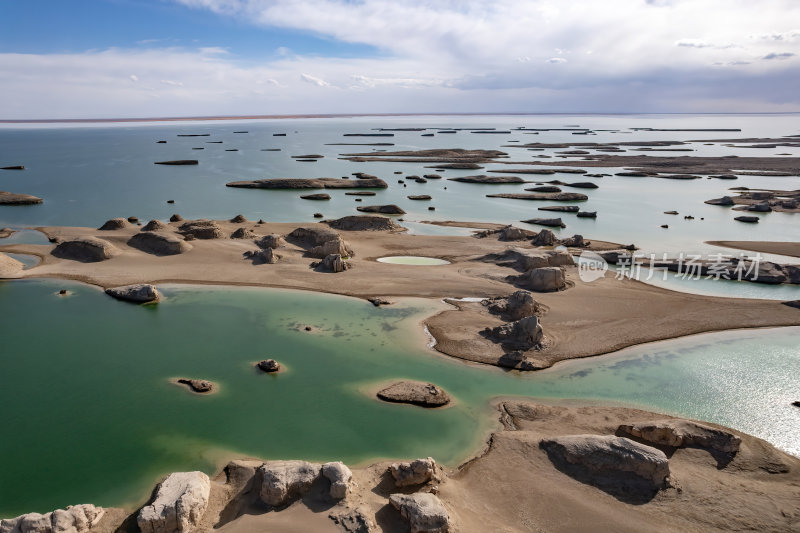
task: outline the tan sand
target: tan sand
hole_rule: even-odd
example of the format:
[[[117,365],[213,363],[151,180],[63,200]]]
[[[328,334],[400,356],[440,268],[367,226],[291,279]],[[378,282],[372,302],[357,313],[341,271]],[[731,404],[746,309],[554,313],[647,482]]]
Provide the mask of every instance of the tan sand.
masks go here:
[[[0,246],[0,250],[39,255],[44,261],[21,274],[26,278],[47,277],[77,280],[105,287],[142,283],[184,283],[262,286],[310,290],[365,298],[378,295],[384,297],[411,296],[428,298],[505,296],[518,289],[505,278],[518,272],[474,259],[512,247],[534,248],[526,242],[499,242],[496,237],[427,236],[379,231],[339,232],[355,251],[351,269],[339,274],[316,272],[309,266],[316,259],[305,256],[303,248],[290,244],[275,251],[282,257],[276,264],[254,265],[242,255],[257,248],[251,240],[230,239],[192,240],[192,250],[178,255],[158,257],[127,246],[128,239],[139,230],[135,227],[112,231],[67,227],[40,228],[50,237],[66,238],[90,235],[112,242],[122,253],[104,262],[86,263],[56,258],[49,253],[54,245],[22,245]],[[526,354],[542,367],[564,359],[602,354],[636,344],[704,332],[740,328],[800,325],[800,311],[773,301],[726,299],[675,292],[634,281],[613,279],[610,273],[602,280],[584,284],[578,277],[576,267],[567,268],[567,278],[572,288],[562,292],[533,295],[547,309],[541,321],[549,344],[542,352]],[[438,341],[437,350],[448,355],[495,365],[503,353],[502,348],[478,335],[485,327],[499,325],[499,318],[487,314],[481,304],[463,304],[460,311],[447,311],[426,321],[430,331]],[[381,263],[374,260],[387,255],[435,256],[452,262],[442,266],[412,266]],[[218,221],[226,236],[241,226],[251,228],[259,235],[273,233],[286,234],[302,224],[240,224]],[[594,243],[599,248],[607,248],[610,243]]]
[[[213,478],[210,504],[196,531],[242,533],[254,531],[305,532],[342,532],[328,516],[358,509],[377,524],[377,532],[406,533],[409,526],[388,503],[390,493],[430,492],[434,484],[456,530],[461,533],[612,531],[638,533],[642,531],[695,532],[746,530],[784,532],[797,531],[800,526],[800,460],[778,450],[760,439],[729,429],[743,440],[739,452],[731,457],[699,448],[661,448],[669,458],[670,486],[653,494],[623,492],[615,481],[604,475],[605,488],[579,481],[556,468],[538,444],[542,438],[576,434],[614,435],[619,424],[664,420],[672,417],[630,408],[578,404],[570,401],[540,402],[506,399],[496,401],[496,414],[503,425],[491,435],[484,450],[458,468],[444,470],[438,483],[397,489],[387,470],[389,460],[352,470],[355,486],[345,500],[337,503],[327,498],[327,482],[317,483],[310,493],[281,510],[272,510],[257,501],[258,484],[245,486],[229,484],[224,472]],[[97,531],[131,531],[137,510],[111,510],[99,525]],[[126,514],[130,517],[118,530]]]
[[[724,247],[764,253],[774,254],[793,257],[800,257],[800,242],[757,241],[706,241],[707,244]]]

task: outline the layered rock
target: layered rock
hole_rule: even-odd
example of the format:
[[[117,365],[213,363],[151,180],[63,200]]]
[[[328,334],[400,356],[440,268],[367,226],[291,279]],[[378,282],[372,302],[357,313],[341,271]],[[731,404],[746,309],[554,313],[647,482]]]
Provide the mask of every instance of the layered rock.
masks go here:
[[[384,189],[388,187],[387,183],[381,179],[377,178],[369,179],[358,179],[357,181],[343,180],[332,178],[300,179],[283,178],[277,178],[273,179],[268,179],[249,181],[239,181],[227,183],[226,187],[271,189],[335,189],[358,188],[377,188]]]
[[[308,246],[312,247],[321,245],[328,241],[338,238],[339,234],[335,231],[321,224],[316,226],[300,227],[295,229],[287,235],[287,240],[295,242],[303,246]]]
[[[201,471],[172,473],[158,486],[155,497],[151,503],[142,508],[137,516],[137,523],[142,533],[190,533],[198,526],[208,506],[210,493],[210,481],[207,475]]]
[[[540,447],[546,451],[552,460],[561,461],[574,465],[589,474],[602,476],[612,474],[627,473],[637,476],[654,488],[663,488],[667,486],[670,473],[668,460],[665,454],[657,449],[623,437],[594,435],[585,434],[556,437],[540,441]]]
[[[336,461],[323,464],[321,472],[323,477],[330,481],[330,497],[334,500],[340,500],[346,498],[351,489],[352,477],[352,472],[344,463]]]
[[[129,239],[127,243],[130,246],[144,252],[159,256],[163,256],[174,255],[184,253],[192,249],[192,245],[175,235],[171,234],[152,231],[138,233]]]
[[[244,256],[252,261],[253,265],[270,264],[275,264],[280,257],[275,253],[273,248],[268,247],[263,249],[259,250],[245,252]]]
[[[533,246],[541,247],[542,246],[553,246],[557,244],[558,240],[555,236],[551,230],[544,229],[540,232],[533,238],[532,243]]]
[[[127,219],[121,217],[117,217],[119,218],[114,218],[107,221],[100,227],[97,229],[106,231],[124,229],[131,225]]]
[[[51,252],[55,257],[83,262],[98,262],[108,260],[120,253],[119,249],[109,242],[98,238],[86,236],[60,242]]]
[[[0,205],[29,205],[40,204],[44,201],[41,198],[31,195],[26,194],[12,193],[4,191],[0,191]]]
[[[118,299],[135,303],[144,303],[157,302],[160,298],[160,294],[154,286],[149,284],[137,284],[105,289],[106,294]]]
[[[539,308],[538,304],[528,291],[516,291],[506,298],[499,298],[491,300],[485,300],[487,306],[490,312],[497,314],[503,315],[512,321],[535,315]]]
[[[280,461],[267,461],[258,469],[262,480],[259,494],[262,501],[268,505],[275,507],[279,507],[289,503],[292,499],[303,496],[310,488],[321,472],[322,465],[304,461],[294,460]]]
[[[265,249],[268,248],[275,249],[285,245],[286,242],[281,235],[275,234],[269,234],[255,241],[255,244],[261,248]]]
[[[332,199],[330,195],[326,193],[314,193],[316,194],[301,195],[300,198],[307,200],[324,201]]]
[[[231,239],[254,239],[258,236],[256,234],[253,230],[246,228],[237,228],[231,235]]]
[[[566,226],[561,218],[533,218],[531,219],[523,220],[522,222],[530,224],[537,225],[553,227],[565,228]]]
[[[398,403],[405,403],[425,407],[438,407],[446,405],[450,402],[450,397],[444,390],[431,383],[405,380],[394,383],[381,390],[377,393],[377,397],[384,401]]]
[[[364,215],[354,215],[326,221],[331,228],[348,231],[394,231],[401,230],[402,227],[389,218],[380,216]]]
[[[498,234],[498,240],[503,241],[517,241],[526,240],[534,235],[532,233],[526,230],[509,225],[500,230]]]
[[[526,351],[540,346],[543,339],[543,330],[536,315],[521,318],[521,319],[492,328],[486,328],[484,332],[486,336],[501,342],[503,346],[513,350],[519,350]]]
[[[714,428],[688,420],[670,419],[650,422],[631,424],[623,424],[619,426],[618,432],[656,445],[676,447],[694,446],[713,450],[724,453],[738,453],[741,442],[741,438],[728,431]]]
[[[339,235],[337,237],[311,249],[307,252],[313,257],[324,258],[333,254],[337,254],[343,257],[352,257],[355,255],[353,250],[348,243],[343,240]]]
[[[9,519],[0,520],[0,533],[84,533],[90,531],[102,518],[105,512],[103,508],[88,504],[83,504],[74,506],[69,506],[65,509],[59,509],[45,514],[35,513],[30,513]]]
[[[406,214],[406,212],[398,206],[394,204],[386,204],[388,205],[383,205],[363,206],[357,207],[357,210],[361,212],[377,213],[395,215],[399,215]]]
[[[476,175],[474,176],[465,176],[452,178],[448,178],[449,181],[454,181],[466,183],[493,184],[512,184],[525,183],[525,180],[516,176],[498,176]]]
[[[142,227],[141,231],[165,231],[169,229],[168,225],[158,220],[153,219],[149,221],[144,227]]]
[[[392,476],[397,487],[404,487],[424,484],[432,481],[437,482],[439,481],[437,466],[435,461],[432,457],[427,457],[408,462],[394,463],[389,466],[389,471]]]
[[[399,494],[392,494],[389,499],[392,506],[400,512],[401,516],[409,522],[411,533],[445,533],[451,531],[450,519],[446,509],[437,496],[429,493],[416,493],[411,495]]]
[[[184,222],[178,229],[178,232],[185,236],[190,236],[197,239],[216,239],[225,237],[222,231],[216,222],[210,220],[200,219],[201,220],[196,220]]]
[[[566,288],[566,282],[563,270],[558,267],[549,267],[534,268],[522,275],[517,277],[517,281],[527,289],[537,292],[554,292]]]
[[[351,264],[344,260],[340,254],[330,254],[324,258],[319,266],[323,269],[330,272],[334,273],[338,273],[343,272],[351,268]]]

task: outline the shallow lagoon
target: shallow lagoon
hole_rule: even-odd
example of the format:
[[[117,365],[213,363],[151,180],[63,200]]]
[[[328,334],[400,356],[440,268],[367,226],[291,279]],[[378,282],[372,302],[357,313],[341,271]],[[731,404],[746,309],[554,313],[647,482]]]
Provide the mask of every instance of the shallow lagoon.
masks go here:
[[[155,306],[136,306],[113,300],[94,287],[63,281],[17,281],[0,283],[0,314],[3,318],[0,401],[5,436],[0,442],[0,517],[83,502],[112,505],[143,500],[158,476],[174,470],[197,469],[213,472],[225,458],[245,455],[269,458],[341,459],[351,464],[387,457],[431,456],[452,466],[476,450],[495,422],[489,399],[503,395],[587,399],[631,404],[718,422],[755,434],[800,455],[800,420],[790,403],[800,386],[799,328],[733,332],[698,336],[629,349],[614,355],[569,362],[532,375],[454,361],[429,349],[419,320],[441,306],[425,300],[406,300],[394,306],[377,308],[359,299],[283,290],[164,286],[165,301]],[[368,394],[378,383],[401,377],[432,381],[442,386],[456,398],[454,406],[436,411],[378,402]],[[218,382],[221,392],[211,396],[196,396],[167,381],[172,377],[199,377]],[[252,364],[265,357],[276,357],[289,370],[276,376],[257,373]],[[69,288],[70,296],[57,296],[60,288]]]

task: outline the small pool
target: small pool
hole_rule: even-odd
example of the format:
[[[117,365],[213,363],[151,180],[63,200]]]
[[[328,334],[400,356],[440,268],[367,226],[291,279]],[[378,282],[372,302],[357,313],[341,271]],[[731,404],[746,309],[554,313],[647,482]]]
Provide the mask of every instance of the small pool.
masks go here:
[[[416,265],[420,266],[424,265],[428,266],[443,265],[450,264],[450,262],[442,259],[430,257],[416,256],[389,256],[383,257],[377,259],[378,262],[394,264],[411,265]]]

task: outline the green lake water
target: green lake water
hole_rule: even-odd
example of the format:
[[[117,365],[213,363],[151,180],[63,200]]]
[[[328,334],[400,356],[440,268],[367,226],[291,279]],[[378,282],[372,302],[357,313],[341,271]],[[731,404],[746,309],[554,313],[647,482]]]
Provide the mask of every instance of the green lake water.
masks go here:
[[[85,502],[106,505],[142,502],[159,476],[176,470],[199,469],[212,473],[222,460],[236,456],[338,460],[354,464],[376,459],[429,456],[453,466],[476,450],[497,421],[489,400],[500,395],[587,399],[624,403],[723,423],[755,434],[800,455],[800,412],[789,405],[800,389],[800,352],[797,328],[703,335],[629,349],[614,355],[565,363],[547,371],[523,374],[451,360],[427,348],[420,321],[435,308],[431,302],[413,299],[380,309],[358,299],[285,290],[161,286],[165,299],[156,306],[138,306],[116,301],[92,286],[60,281],[15,281],[0,283],[1,342],[0,397],[3,437],[0,441],[0,517]],[[445,388],[456,400],[451,408],[432,410],[379,402],[370,395],[380,383],[397,378],[428,380]],[[217,395],[197,396],[169,382],[174,376],[211,379],[221,387]],[[256,373],[252,363],[269,356],[280,361],[287,369],[276,376]],[[67,297],[56,295],[60,288],[70,289]]]

